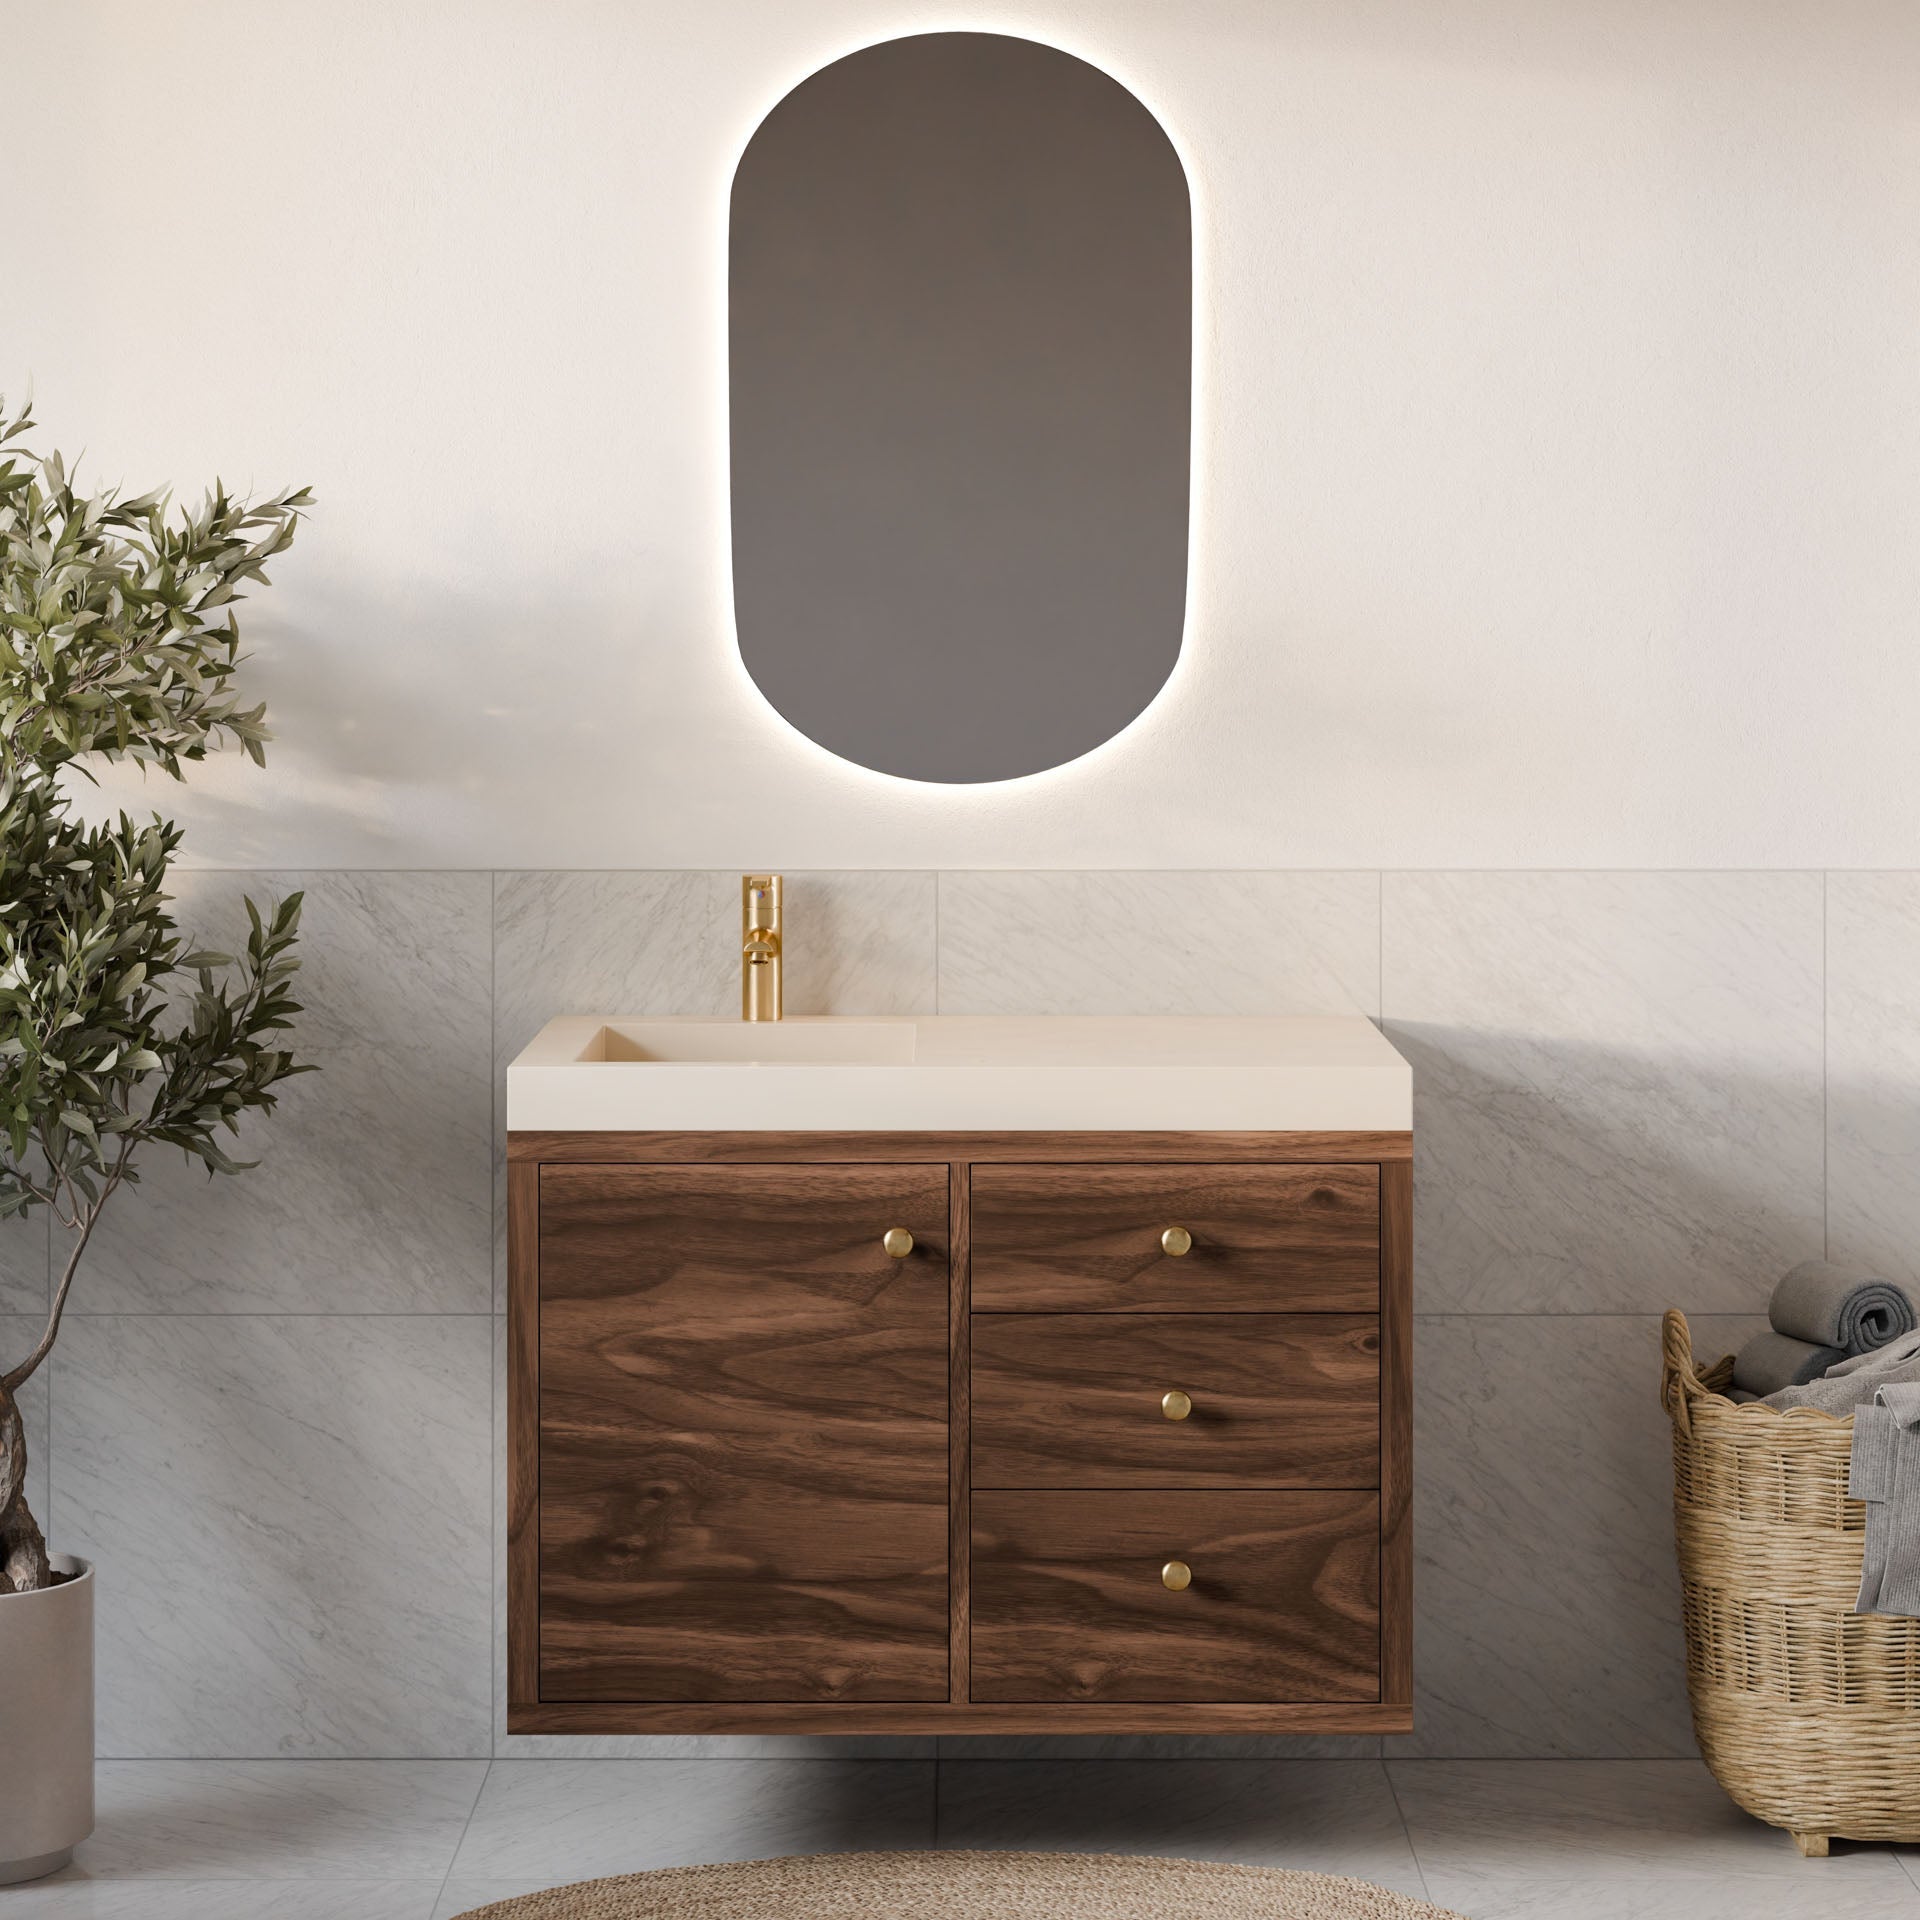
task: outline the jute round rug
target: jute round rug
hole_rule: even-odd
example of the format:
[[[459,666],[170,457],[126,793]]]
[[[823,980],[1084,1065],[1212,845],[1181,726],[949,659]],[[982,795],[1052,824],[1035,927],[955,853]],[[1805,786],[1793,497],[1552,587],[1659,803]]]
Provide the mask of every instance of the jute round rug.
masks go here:
[[[473,1909],[459,1920],[1005,1920],[1022,1913],[1062,1920],[1464,1920],[1423,1901],[1350,1878],[1179,1859],[1007,1852],[931,1851],[810,1856],[670,1869],[574,1884]]]

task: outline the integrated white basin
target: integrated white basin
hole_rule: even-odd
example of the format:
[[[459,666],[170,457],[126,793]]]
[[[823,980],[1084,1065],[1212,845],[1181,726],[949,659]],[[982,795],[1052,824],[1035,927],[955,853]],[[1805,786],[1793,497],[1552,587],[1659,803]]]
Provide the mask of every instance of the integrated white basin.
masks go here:
[[[588,1050],[587,1061],[612,1063],[774,1066],[796,1064],[907,1064],[914,1058],[915,1032],[912,1023],[830,1019],[759,1022],[682,1019],[607,1021],[601,1028],[599,1053]]]
[[[790,1018],[780,1022],[588,1015],[552,1020],[507,1069],[507,1118],[510,1131],[1023,1131],[1027,1130],[1404,1131],[1411,1127],[1411,1069],[1364,1017],[1021,1017],[959,1016]]]

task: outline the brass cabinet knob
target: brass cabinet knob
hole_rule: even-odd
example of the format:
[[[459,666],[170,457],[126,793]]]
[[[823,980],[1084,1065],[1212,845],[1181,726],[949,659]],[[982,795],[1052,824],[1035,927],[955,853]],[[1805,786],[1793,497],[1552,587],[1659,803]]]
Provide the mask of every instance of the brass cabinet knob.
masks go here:
[[[1193,1404],[1190,1396],[1181,1390],[1173,1389],[1163,1394],[1160,1404],[1163,1415],[1168,1421],[1183,1421],[1191,1414]]]
[[[913,1251],[915,1244],[914,1237],[910,1231],[902,1227],[889,1228],[883,1237],[883,1245],[887,1253],[895,1259],[904,1259]]]
[[[1187,1563],[1176,1559],[1166,1562],[1161,1569],[1160,1577],[1164,1587],[1173,1592],[1184,1591],[1190,1587],[1193,1573]]]
[[[1160,1243],[1167,1256],[1178,1257],[1186,1255],[1191,1249],[1193,1242],[1189,1231],[1179,1226],[1171,1226],[1164,1230],[1160,1237]]]

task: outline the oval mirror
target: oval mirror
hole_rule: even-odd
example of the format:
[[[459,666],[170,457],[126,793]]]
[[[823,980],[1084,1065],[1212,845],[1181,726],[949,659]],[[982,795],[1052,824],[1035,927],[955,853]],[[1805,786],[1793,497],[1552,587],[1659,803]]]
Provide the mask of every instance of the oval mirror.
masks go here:
[[[1191,427],[1191,213],[1185,172],[1161,125],[1132,93],[1091,65],[1052,47],[1006,35],[958,32],[910,36],[866,48],[813,74],[770,111],[745,149],[732,187],[730,261],[732,563],[736,626],[743,662],[766,698],[801,732],[853,762],[920,781],[979,782],[1022,776],[1078,757],[1128,725],[1164,685],[1180,651],[1186,595]]]

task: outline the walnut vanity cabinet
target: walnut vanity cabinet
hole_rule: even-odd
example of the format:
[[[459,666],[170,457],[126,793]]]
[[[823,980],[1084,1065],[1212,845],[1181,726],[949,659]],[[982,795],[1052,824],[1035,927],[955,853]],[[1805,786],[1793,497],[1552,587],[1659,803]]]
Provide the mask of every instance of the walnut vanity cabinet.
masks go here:
[[[509,1136],[509,1728],[516,1732],[1401,1731],[1411,1726],[1409,1475],[1410,1137],[1403,1133],[934,1135],[567,1132]]]

